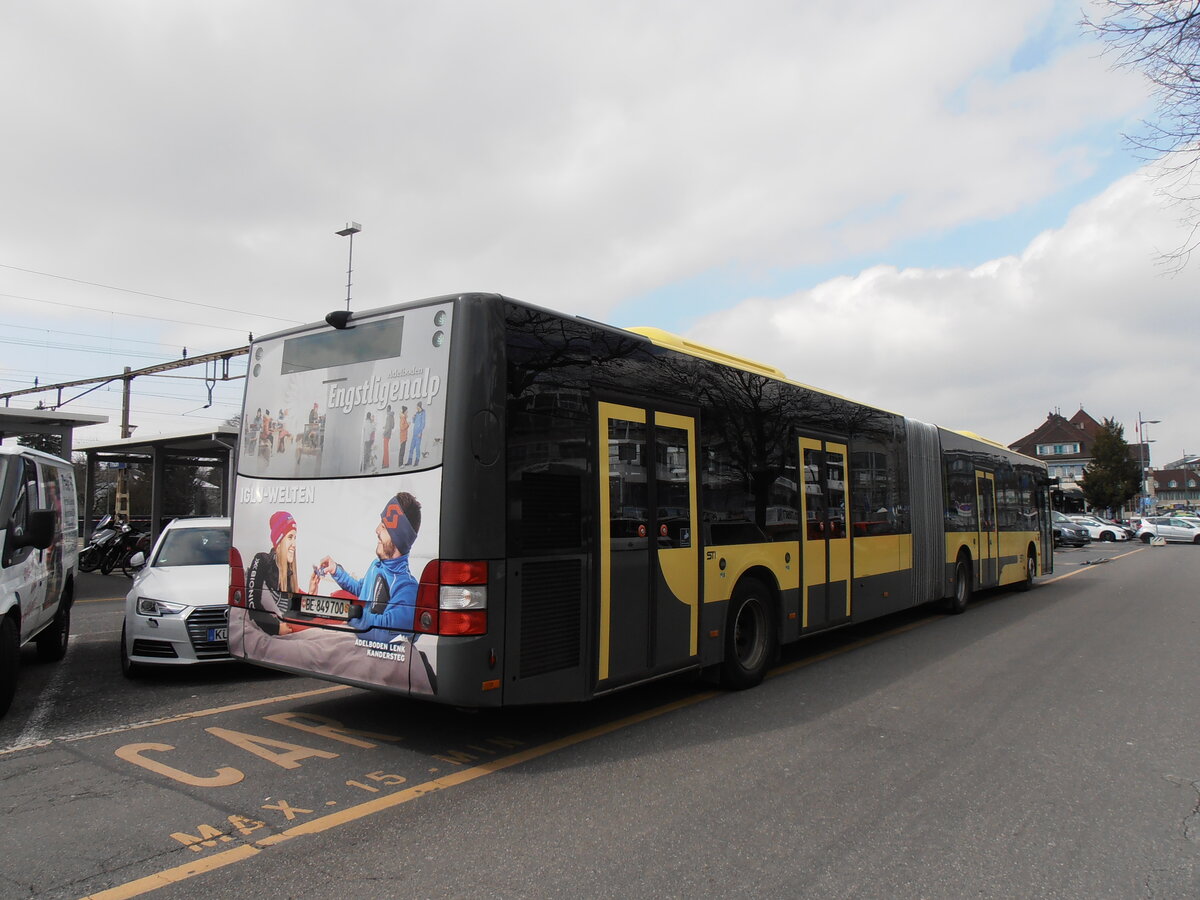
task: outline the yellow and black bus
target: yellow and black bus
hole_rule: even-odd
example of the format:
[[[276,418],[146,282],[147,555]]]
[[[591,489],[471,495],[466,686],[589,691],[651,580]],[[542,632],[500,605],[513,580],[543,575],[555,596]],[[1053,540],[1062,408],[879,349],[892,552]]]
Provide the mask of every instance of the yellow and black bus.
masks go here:
[[[736,689],[759,683],[781,644],[925,603],[961,613],[976,589],[1009,585],[1025,589],[1053,566],[1048,479],[1044,464],[972,434],[940,428],[792,381],[780,371],[652,329],[623,330],[491,294],[461,294],[360,313],[332,312],[325,323],[274,334],[252,344],[238,458],[230,591],[230,643],[233,654],[269,667],[466,707],[582,700],[676,673],[705,669]]]

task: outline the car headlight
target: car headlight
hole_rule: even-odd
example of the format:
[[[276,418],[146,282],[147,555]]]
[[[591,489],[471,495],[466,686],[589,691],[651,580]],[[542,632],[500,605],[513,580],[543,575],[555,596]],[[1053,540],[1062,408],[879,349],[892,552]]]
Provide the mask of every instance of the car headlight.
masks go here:
[[[149,616],[162,616],[177,615],[187,608],[187,604],[158,600],[148,597],[138,597],[136,604],[136,610],[139,614]]]

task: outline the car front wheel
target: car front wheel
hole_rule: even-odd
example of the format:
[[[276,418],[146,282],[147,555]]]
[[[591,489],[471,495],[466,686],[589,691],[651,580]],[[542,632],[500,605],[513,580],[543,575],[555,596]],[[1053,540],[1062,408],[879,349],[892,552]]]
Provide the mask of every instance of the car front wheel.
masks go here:
[[[127,645],[126,630],[125,622],[123,621],[119,645],[122,674],[127,678],[134,679],[141,676],[143,670],[142,666],[132,661],[130,657],[130,651]]]
[[[16,621],[12,616],[5,616],[0,621],[0,718],[8,711],[15,693],[19,671],[19,657],[20,649],[18,629]]]
[[[64,595],[60,600],[58,610],[51,625],[40,633],[35,640],[38,658],[44,662],[53,662],[61,660],[65,657],[68,645],[70,628],[70,597]]]

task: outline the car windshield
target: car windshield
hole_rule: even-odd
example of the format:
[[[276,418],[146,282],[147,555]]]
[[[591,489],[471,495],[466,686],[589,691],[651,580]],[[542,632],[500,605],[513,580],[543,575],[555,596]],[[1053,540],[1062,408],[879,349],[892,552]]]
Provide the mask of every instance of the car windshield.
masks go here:
[[[165,534],[157,555],[152,565],[156,567],[211,565],[223,565],[228,563],[230,540],[230,529],[226,527],[198,528],[171,529]]]

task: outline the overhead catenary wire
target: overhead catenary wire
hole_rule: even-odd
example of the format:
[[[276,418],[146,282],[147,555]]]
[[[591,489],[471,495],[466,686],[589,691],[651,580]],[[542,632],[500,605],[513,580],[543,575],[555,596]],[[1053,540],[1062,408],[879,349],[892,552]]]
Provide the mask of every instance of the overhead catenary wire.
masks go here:
[[[94,314],[118,316],[159,321],[191,327],[202,327],[238,333],[245,333],[245,329],[206,323],[201,323],[145,314],[113,310],[100,310],[93,306],[81,305],[5,293],[0,293],[0,297],[21,300],[86,311]],[[213,307],[216,311],[231,312],[239,315],[256,316],[260,314],[234,310],[229,310],[219,307]],[[280,321],[292,324],[300,324],[298,320],[282,319]],[[276,319],[278,317],[262,316],[264,318]]]
[[[234,309],[148,292],[127,288],[51,273],[0,263],[0,268],[56,279],[92,287],[97,287],[144,297],[188,305],[218,311],[250,316],[293,324],[301,324],[298,320],[247,311],[243,309]]]

